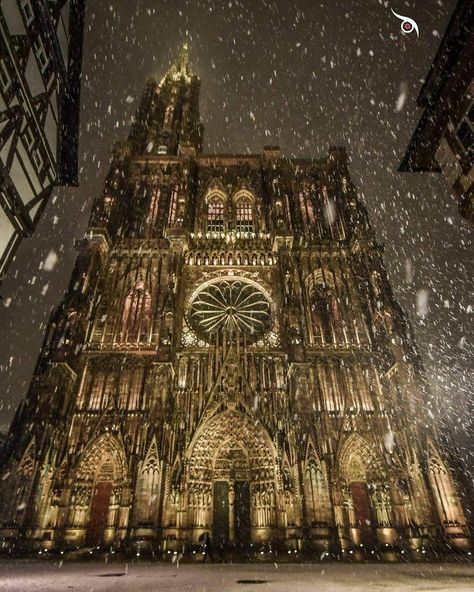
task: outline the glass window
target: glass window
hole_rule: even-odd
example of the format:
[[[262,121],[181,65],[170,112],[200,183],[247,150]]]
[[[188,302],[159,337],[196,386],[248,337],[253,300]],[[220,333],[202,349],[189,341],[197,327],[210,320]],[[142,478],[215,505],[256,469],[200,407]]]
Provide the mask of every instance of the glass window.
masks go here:
[[[31,129],[28,127],[26,127],[23,133],[23,137],[26,147],[30,150],[31,150],[34,144],[34,138]]]
[[[106,380],[106,376],[101,372],[100,372],[94,376],[92,383],[90,392],[89,405],[89,409],[99,409],[101,408],[105,385]]]
[[[467,117],[471,125],[474,125],[474,101],[471,105],[471,107],[469,108]]]
[[[2,59],[0,62],[0,84],[3,91],[5,92],[10,88],[11,84],[11,78],[5,63]]]
[[[41,70],[43,72],[45,71],[48,65],[49,61],[47,56],[42,39],[39,37],[37,37],[33,44],[34,52]]]
[[[178,185],[174,185],[171,191],[170,202],[169,214],[168,223],[170,227],[174,225],[176,221],[177,208],[178,204],[178,195],[179,189]]]
[[[164,127],[167,128],[171,128],[172,126],[173,116],[174,112],[174,108],[173,104],[170,104],[166,109],[165,113],[164,122]]]
[[[127,295],[125,301],[122,318],[122,324],[121,339],[123,342],[144,341],[147,337],[151,314],[151,295],[146,289],[143,281],[139,280],[131,291]]]
[[[463,120],[457,131],[457,136],[459,140],[464,148],[466,152],[472,152],[474,148],[474,131],[466,120]]]
[[[465,115],[461,121],[457,129],[456,134],[457,138],[461,144],[464,149],[465,153],[472,154],[474,151],[474,102],[472,102]]]
[[[310,230],[314,226],[316,222],[316,218],[312,200],[311,196],[309,191],[299,192],[299,199],[301,211],[302,213],[303,223],[305,230]]]
[[[252,202],[249,198],[245,197],[238,200],[236,206],[236,231],[243,233],[251,233],[254,231],[253,216],[253,207]]]
[[[28,25],[33,21],[34,17],[34,16],[30,0],[20,0],[20,7],[25,19],[27,25]]]
[[[208,203],[207,226],[207,232],[222,232],[224,229],[224,203],[220,198],[216,197],[212,197]]]
[[[119,388],[119,407],[122,409],[135,410],[139,408],[141,388],[142,388],[143,372],[141,369],[129,370],[131,369],[124,369],[120,375]]]
[[[38,171],[42,169],[44,163],[42,158],[38,150],[39,149],[36,149],[32,151],[32,159]]]
[[[146,233],[148,237],[152,237],[154,230],[158,217],[160,201],[160,195],[161,193],[160,188],[154,188],[152,192],[148,213],[145,222]]]

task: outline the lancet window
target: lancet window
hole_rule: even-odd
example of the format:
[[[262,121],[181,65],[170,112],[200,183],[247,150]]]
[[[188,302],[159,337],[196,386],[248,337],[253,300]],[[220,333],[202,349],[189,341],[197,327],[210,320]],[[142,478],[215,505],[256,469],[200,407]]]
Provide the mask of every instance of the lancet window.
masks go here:
[[[316,342],[329,342],[333,341],[332,328],[330,318],[330,310],[328,306],[327,289],[324,285],[318,283],[312,290],[310,294],[311,298],[311,302],[310,306],[313,334],[314,338]]]
[[[441,520],[445,525],[458,524],[464,524],[465,520],[459,503],[457,494],[454,488],[452,479],[450,474],[437,452],[430,446],[431,457],[429,467],[429,473],[436,503]]]
[[[170,201],[168,221],[168,225],[173,228],[177,221],[178,201],[179,187],[176,183],[171,190]]]
[[[103,205],[104,216],[108,219],[111,213],[114,202],[114,197],[108,194],[104,196]]]
[[[322,191],[325,216],[332,238],[337,239],[345,239],[346,235],[343,220],[343,218],[339,215],[337,201],[335,196],[329,194],[327,187],[323,186]]]
[[[120,375],[119,388],[119,409],[136,410],[140,408],[140,395],[142,390],[143,376],[143,368],[134,368],[132,369],[128,368],[123,370]]]
[[[313,341],[317,343],[319,342],[326,343],[335,341],[345,338],[342,323],[341,306],[337,294],[333,274],[328,271],[324,276],[320,269],[310,279],[308,292]]]
[[[253,205],[251,199],[245,196],[239,198],[236,203],[236,224],[235,228],[236,232],[243,233],[250,233],[254,232],[254,220]]]
[[[126,296],[123,312],[122,321],[121,340],[125,342],[136,341],[144,341],[148,333],[151,314],[151,296],[149,291],[145,287],[145,283],[140,278]]]
[[[164,127],[167,128],[171,128],[172,126],[174,111],[174,107],[173,103],[170,103],[167,107],[165,111],[164,122]]]
[[[220,232],[224,231],[224,221],[225,209],[223,201],[220,197],[214,196],[209,199],[207,209],[207,232]]]
[[[145,221],[146,227],[146,236],[150,238],[153,236],[156,224],[158,217],[159,207],[160,203],[161,189],[158,187],[153,189],[151,197],[147,216]]]
[[[328,511],[330,504],[326,482],[322,469],[320,465],[315,458],[311,458],[308,462],[306,467],[304,483],[307,518],[310,525],[327,523],[329,518]]]
[[[93,377],[91,383],[88,409],[97,410],[102,409],[107,406],[114,391],[115,383],[113,374],[99,370]]]
[[[314,208],[310,194],[306,190],[305,192],[301,191],[298,196],[303,221],[303,225],[305,232],[310,233],[314,232],[314,228],[316,224],[316,216]]]

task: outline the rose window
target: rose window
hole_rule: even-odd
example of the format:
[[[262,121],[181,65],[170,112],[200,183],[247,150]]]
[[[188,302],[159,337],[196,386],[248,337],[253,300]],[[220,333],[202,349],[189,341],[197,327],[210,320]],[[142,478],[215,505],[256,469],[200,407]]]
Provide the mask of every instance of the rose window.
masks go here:
[[[265,334],[271,327],[271,310],[270,303],[262,290],[254,284],[241,279],[221,279],[208,284],[194,296],[191,302],[188,317],[189,323],[200,337],[213,341],[218,334],[230,338],[234,338],[238,335],[251,341],[255,341]]]

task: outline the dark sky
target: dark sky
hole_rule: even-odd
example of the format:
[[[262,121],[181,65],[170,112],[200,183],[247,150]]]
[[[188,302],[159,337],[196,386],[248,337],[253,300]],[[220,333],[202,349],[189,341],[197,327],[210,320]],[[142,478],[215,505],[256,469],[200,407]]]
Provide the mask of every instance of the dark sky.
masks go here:
[[[397,297],[413,322],[416,337],[443,419],[449,417],[459,435],[473,433],[473,331],[472,255],[473,229],[458,214],[455,200],[441,176],[397,173],[397,167],[421,113],[414,102],[455,5],[455,0],[292,0],[225,0],[152,0],[88,1],[83,64],[79,189],[59,189],[47,208],[34,238],[23,242],[1,290],[6,306],[0,310],[1,341],[0,346],[0,430],[6,430],[18,402],[26,394],[51,308],[57,305],[70,276],[75,257],[73,241],[84,233],[93,198],[99,193],[108,168],[109,151],[114,142],[125,139],[147,76],[161,77],[185,40],[189,41],[192,64],[202,80],[201,113],[206,129],[206,152],[259,152],[265,144],[280,144],[285,155],[323,156],[330,145],[346,145],[352,157],[352,178],[367,205],[378,237],[386,244],[385,262]],[[389,7],[418,21],[421,38],[401,36],[400,21],[393,16]],[[51,271],[39,268],[50,253],[49,261],[58,260]]]

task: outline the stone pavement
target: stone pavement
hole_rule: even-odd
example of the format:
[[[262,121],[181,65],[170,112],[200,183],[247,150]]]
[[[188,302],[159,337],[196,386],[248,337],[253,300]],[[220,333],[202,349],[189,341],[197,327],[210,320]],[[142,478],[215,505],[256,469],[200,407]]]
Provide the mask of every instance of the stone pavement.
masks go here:
[[[312,564],[191,564],[177,565],[145,561],[135,562],[62,561],[51,559],[47,561],[24,559],[20,560],[2,558],[0,562],[0,592],[133,592],[259,592],[324,592],[413,591],[472,592],[474,588],[474,563],[444,564],[440,563],[400,564],[385,564],[381,563],[361,564],[324,563]]]

